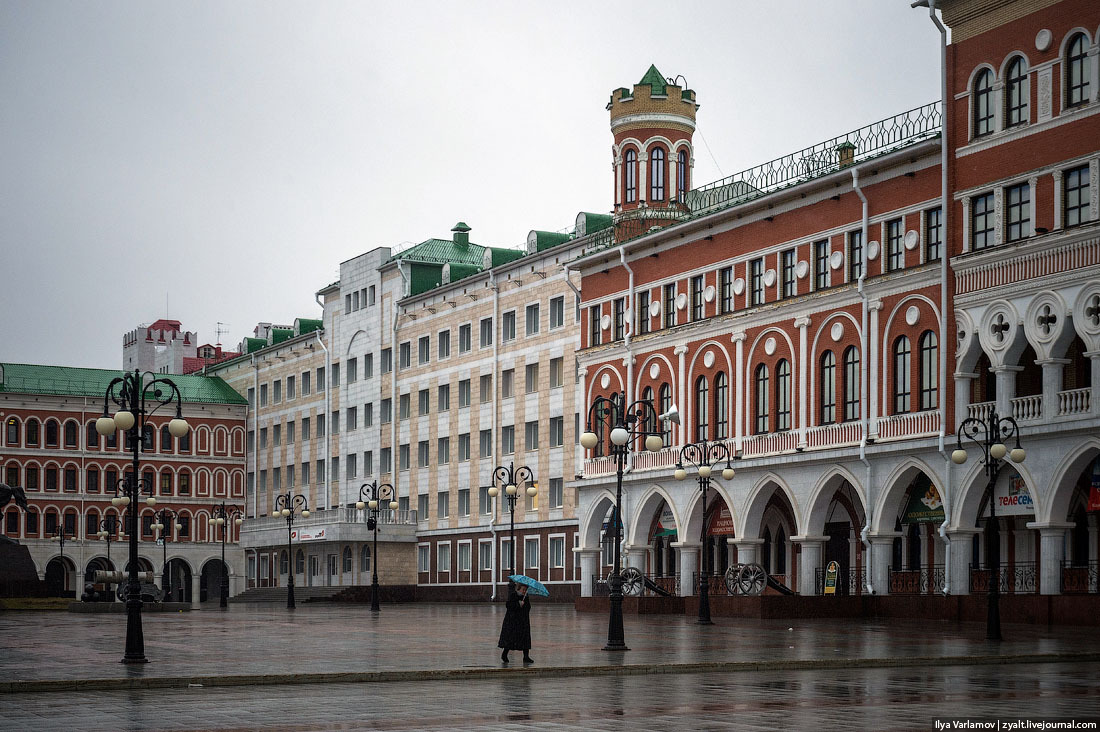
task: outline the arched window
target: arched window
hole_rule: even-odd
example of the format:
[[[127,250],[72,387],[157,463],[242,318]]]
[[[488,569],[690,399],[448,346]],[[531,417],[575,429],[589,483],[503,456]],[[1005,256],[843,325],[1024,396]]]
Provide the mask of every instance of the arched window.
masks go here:
[[[26,426],[25,440],[27,446],[37,446],[39,443],[39,423],[37,419],[32,418],[27,421]]]
[[[15,417],[11,417],[6,420],[5,435],[5,444],[8,446],[19,446],[19,422]]]
[[[59,425],[56,420],[51,419],[46,422],[45,429],[45,439],[46,447],[59,447],[60,432]]]
[[[769,378],[768,367],[764,364],[759,364],[754,373],[755,405],[755,433],[760,434],[769,432]]]
[[[709,389],[707,380],[705,376],[700,376],[697,380],[695,386],[695,440],[700,441],[708,439],[708,397]]]
[[[860,418],[860,357],[859,352],[855,346],[849,346],[844,353],[844,420],[849,422]]]
[[[99,435],[95,427],[95,422],[93,421],[86,424],[86,447],[90,449],[98,449],[99,445]]]
[[[688,163],[688,155],[686,150],[682,149],[677,153],[677,198],[682,202],[688,189],[687,167]]]
[[[160,434],[160,438],[161,452],[171,452],[173,445],[173,439],[167,424],[166,424],[161,427]]]
[[[304,552],[300,549],[296,552],[295,559],[295,574],[304,574],[305,570],[305,563]]]
[[[342,571],[345,573],[351,573],[353,570],[353,561],[351,548],[349,546],[345,546],[342,553]]]
[[[279,570],[280,574],[287,574],[289,570],[289,559],[288,554],[286,550],[282,550],[280,553],[279,562]]]
[[[659,388],[658,394],[659,398],[658,412],[662,414],[666,413],[672,406],[671,386],[667,383],[663,383]],[[662,439],[665,445],[672,445],[672,427],[670,421],[665,421],[660,426]]]
[[[993,74],[989,69],[985,69],[980,72],[975,80],[973,90],[973,137],[979,137],[992,133],[994,128],[993,91]]]
[[[74,448],[78,447],[78,427],[76,422],[68,421],[64,427],[64,445],[68,448]]]
[[[1066,106],[1074,106],[1082,104],[1088,101],[1091,76],[1088,57],[1088,44],[1084,34],[1079,33],[1073,37],[1067,46],[1065,65],[1066,69]]]
[[[625,199],[625,203],[634,203],[637,199],[637,156],[636,151],[632,149],[628,149],[624,155]]]
[[[715,375],[714,384],[714,403],[715,429],[714,440],[726,439],[729,435],[728,424],[728,380],[724,372],[719,372]]]
[[[142,451],[149,452],[153,451],[155,448],[155,431],[152,425],[147,424],[143,426],[142,435]]]
[[[894,414],[908,413],[911,407],[910,398],[910,376],[911,348],[909,339],[905,336],[901,336],[895,341],[893,349],[894,371],[893,377],[894,405]]]
[[[776,384],[777,421],[776,426],[776,431],[788,431],[791,427],[791,369],[788,361],[784,359],[778,362],[776,370],[777,375]]]
[[[183,496],[191,496],[191,475],[190,471],[186,469],[179,470],[178,479],[178,495]]]
[[[364,544],[362,547],[360,557],[360,572],[367,572],[371,571],[371,552],[370,545]]]
[[[192,430],[189,429],[183,436],[179,438],[177,451],[187,453],[191,451],[191,440]]]
[[[665,164],[666,160],[664,148],[659,147],[654,147],[650,154],[650,182],[651,186],[650,201],[663,201],[665,198],[665,172],[666,168]]]
[[[1012,126],[1027,123],[1029,119],[1029,89],[1027,64],[1023,57],[1018,56],[1009,63],[1006,76],[1006,126]]]
[[[836,422],[836,379],[835,356],[831,350],[824,352],[821,358],[820,371],[820,424],[830,424]]]
[[[159,484],[159,495],[171,495],[172,491],[172,473],[168,470],[164,470],[160,473]]]
[[[933,331],[924,331],[919,340],[920,364],[919,382],[920,386],[920,410],[926,410],[934,409],[938,404],[938,339]]]
[[[660,432],[656,418],[657,412],[655,411],[652,413],[647,412],[644,427],[644,431],[648,434]],[[642,400],[657,406],[654,402],[654,393],[652,387],[648,386],[643,389],[642,396]]]
[[[23,484],[20,481],[20,467],[19,463],[13,462],[9,462],[6,467],[4,478],[6,483],[10,486],[18,486]]]
[[[786,538],[784,529],[780,526],[777,531],[776,538],[775,563],[775,574],[786,574]]]

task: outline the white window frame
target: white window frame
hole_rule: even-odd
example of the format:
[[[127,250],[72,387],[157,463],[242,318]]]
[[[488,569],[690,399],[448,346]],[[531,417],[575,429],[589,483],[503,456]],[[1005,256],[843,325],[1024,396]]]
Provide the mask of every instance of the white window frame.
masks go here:
[[[566,535],[564,534],[552,534],[548,536],[548,569],[565,569],[565,559],[566,553],[565,549]],[[560,563],[555,563],[554,548],[554,544],[556,541],[560,542],[561,554]]]
[[[457,541],[457,572],[472,572],[472,540]],[[463,566],[463,549],[465,549],[465,566]]]

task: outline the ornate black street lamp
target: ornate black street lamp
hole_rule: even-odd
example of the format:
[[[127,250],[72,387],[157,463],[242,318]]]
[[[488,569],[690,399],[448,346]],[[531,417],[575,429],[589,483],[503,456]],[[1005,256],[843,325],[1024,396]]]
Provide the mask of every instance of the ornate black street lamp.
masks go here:
[[[228,579],[228,568],[225,561],[225,549],[226,537],[229,530],[227,522],[231,521],[238,527],[243,523],[244,515],[240,508],[230,506],[228,510],[224,501],[212,506],[212,518],[214,525],[222,527],[221,550],[222,576],[221,581],[219,606],[227,609],[229,596]],[[289,549],[288,551],[288,569],[289,565]]]
[[[536,496],[538,492],[537,483],[530,468],[526,466],[515,468],[514,463],[509,463],[507,467],[499,466],[494,469],[492,479],[494,484],[488,490],[489,496],[495,498],[499,496],[502,487],[508,502],[510,517],[510,559],[509,574],[516,574],[516,548],[514,528],[514,518],[515,506],[518,498],[520,485],[526,485],[526,494],[531,497]],[[496,582],[494,578],[494,593]]]
[[[122,663],[146,663],[141,616],[142,605],[138,561],[138,513],[136,501],[143,493],[149,496],[145,503],[155,505],[152,481],[141,477],[140,454],[146,448],[144,439],[149,417],[163,406],[175,403],[175,418],[168,423],[169,433],[178,440],[188,433],[189,426],[182,416],[182,396],[180,390],[172,380],[149,373],[144,374],[136,369],[112,380],[105,391],[103,416],[96,421],[96,430],[100,435],[111,436],[119,429],[125,433],[132,456],[131,470],[115,487],[116,496],[112,501],[115,505],[130,506],[127,517],[129,538],[129,575],[126,595],[127,623],[126,648]],[[109,405],[113,402],[119,409],[113,419],[109,413]],[[120,487],[123,495],[118,495]]]
[[[999,529],[995,513],[995,485],[1000,471],[1004,466],[1004,459],[1007,455],[1013,463],[1023,463],[1027,452],[1020,446],[1018,425],[1013,417],[998,417],[996,411],[991,411],[986,419],[971,416],[961,423],[957,432],[957,448],[950,457],[954,463],[960,465],[966,462],[968,455],[962,444],[964,436],[982,451],[981,459],[987,478],[986,491],[988,495],[990,531],[989,541],[992,545],[988,602],[987,640],[1002,640],[1000,626],[999,605],[1000,559]],[[1008,439],[1015,440],[1015,446],[1010,452],[1004,443]]]
[[[303,518],[307,518],[310,514],[308,507],[308,501],[304,495],[288,492],[275,497],[275,511],[273,515],[279,515],[286,520],[288,531],[287,555],[288,559],[288,586],[287,609],[295,609],[294,586],[294,559],[292,553],[292,528],[296,515],[300,513]]]
[[[704,440],[686,445],[680,451],[674,475],[677,480],[684,480],[687,476],[687,471],[684,466],[685,461],[696,467],[699,486],[702,496],[702,513],[701,548],[704,553],[700,585],[700,595],[697,623],[710,624],[711,620],[709,597],[709,577],[711,573],[711,554],[707,541],[707,498],[714,464],[725,459],[725,466],[722,470],[722,478],[727,481],[733,479],[735,472],[731,463],[733,457],[725,443],[720,442],[714,443]]]
[[[608,397],[599,395],[590,407],[587,419],[587,431],[581,435],[581,444],[588,451],[599,445],[605,427],[610,429],[611,452],[616,464],[616,501],[613,514],[613,519],[615,537],[613,570],[608,579],[610,608],[608,638],[603,650],[618,651],[630,650],[625,644],[622,611],[621,540],[622,536],[622,515],[621,511],[623,474],[628,447],[634,439],[644,435],[645,449],[655,452],[663,448],[663,440],[658,430],[659,415],[650,400],[636,400],[628,406],[624,392],[617,392]],[[676,413],[674,407],[667,415]],[[592,429],[599,429],[599,434]]]
[[[119,524],[118,517],[113,514],[108,514],[105,518],[100,521],[97,536],[101,539],[105,539],[107,543],[107,560],[110,565],[110,546],[118,532]],[[120,499],[114,498],[112,503]],[[111,565],[112,570],[114,565]]]
[[[162,546],[162,589],[165,601],[169,598],[170,592],[167,569],[167,543],[171,539],[173,524],[176,532],[183,527],[180,523],[174,522],[175,516],[169,509],[165,508],[155,514],[155,522],[151,527],[153,531],[159,533]]]
[[[369,512],[367,522],[368,530],[373,530],[371,605],[371,611],[376,613],[380,611],[378,592],[379,588],[377,568],[378,564],[377,537],[378,533],[378,515],[380,511],[380,501],[388,501],[388,508],[396,511],[399,505],[394,487],[387,483],[379,484],[376,480],[371,483],[362,485],[360,489],[360,499],[356,503],[356,508],[360,510],[367,508]]]
[[[65,586],[68,576],[68,572],[64,562],[64,550],[66,539],[70,539],[75,538],[75,533],[66,535],[62,521],[62,525],[58,527],[50,538],[54,541],[58,541],[60,549],[60,562],[63,574],[62,587],[62,592],[65,593]]]

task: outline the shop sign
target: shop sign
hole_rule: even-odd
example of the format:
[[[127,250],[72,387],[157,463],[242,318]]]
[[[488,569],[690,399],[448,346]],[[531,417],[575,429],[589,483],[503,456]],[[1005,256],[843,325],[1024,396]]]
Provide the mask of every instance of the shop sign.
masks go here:
[[[824,591],[824,595],[835,595],[837,579],[839,571],[839,564],[835,560],[828,563],[826,571]]]
[[[994,492],[996,514],[1000,516],[1017,515],[1029,515],[1035,512],[1033,501],[1023,479],[1018,475],[1011,475],[1007,481],[999,481]]]
[[[326,527],[312,528],[292,530],[291,535],[292,540],[296,539],[300,541],[307,541],[324,540],[326,537]]]
[[[937,489],[924,475],[914,482],[910,492],[910,497],[902,523],[943,523],[945,516],[942,501]]]
[[[1090,491],[1088,505],[1088,511],[1100,511],[1100,458],[1097,458],[1092,467]]]
[[[666,503],[661,513],[653,534],[654,538],[665,536],[671,537],[672,542],[676,540],[677,533],[675,519],[670,507],[669,508]]]
[[[711,512],[710,524],[708,528],[708,535],[722,535],[731,536],[735,535],[733,519],[727,506],[723,502],[717,510]]]

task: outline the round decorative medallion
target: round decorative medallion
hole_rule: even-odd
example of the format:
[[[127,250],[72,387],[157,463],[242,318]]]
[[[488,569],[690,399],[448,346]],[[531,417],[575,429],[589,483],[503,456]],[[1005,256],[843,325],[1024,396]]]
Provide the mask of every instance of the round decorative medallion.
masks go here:
[[[915,305],[910,307],[906,310],[905,317],[906,323],[911,326],[915,325],[918,321],[920,316],[920,311]]]
[[[660,372],[660,365],[656,362],[651,364],[649,372],[650,374],[650,378],[655,379],[659,376]]]
[[[764,344],[765,353],[769,356],[774,355],[777,346],[776,341],[774,337],[768,337]]]
[[[774,269],[769,269],[764,273],[763,278],[764,283],[766,287],[770,287],[774,285],[776,280],[776,273]]]
[[[611,318],[609,314],[603,314],[600,320],[600,323],[603,330],[609,329],[611,324]]]
[[[1041,29],[1037,34],[1035,38],[1035,45],[1037,50],[1044,52],[1050,48],[1052,37],[1051,31],[1047,29]]]
[[[601,383],[601,388],[606,389],[609,387],[611,379],[609,373],[605,372],[601,375],[600,385]]]
[[[906,232],[903,240],[905,248],[909,250],[915,249],[919,242],[919,233],[915,230],[910,230]]]
[[[705,302],[709,303],[713,301],[715,296],[715,287],[708,285],[704,290],[703,296]]]
[[[685,308],[687,301],[687,297],[686,293],[681,293],[676,296],[675,301],[676,309],[681,310]]]
[[[736,278],[733,283],[733,288],[734,294],[740,296],[744,291],[745,287],[745,283],[744,279],[740,278]]]
[[[713,351],[708,350],[703,357],[703,363],[705,367],[709,369],[713,366],[715,360],[715,356]]]
[[[809,269],[809,265],[807,261],[801,259],[796,265],[795,272],[798,279],[804,279],[808,273]]]
[[[833,270],[837,270],[842,266],[843,262],[843,253],[839,251],[836,251],[831,254],[829,259],[830,265]]]
[[[650,303],[649,308],[649,313],[651,317],[657,317],[660,313],[661,308],[661,304],[659,300],[655,300]]]
[[[844,331],[844,324],[838,321],[833,323],[830,330],[830,337],[834,342],[838,342],[843,337]]]
[[[867,257],[869,260],[873,260],[877,258],[879,253],[880,247],[878,240],[873,240],[868,243],[867,250]]]

